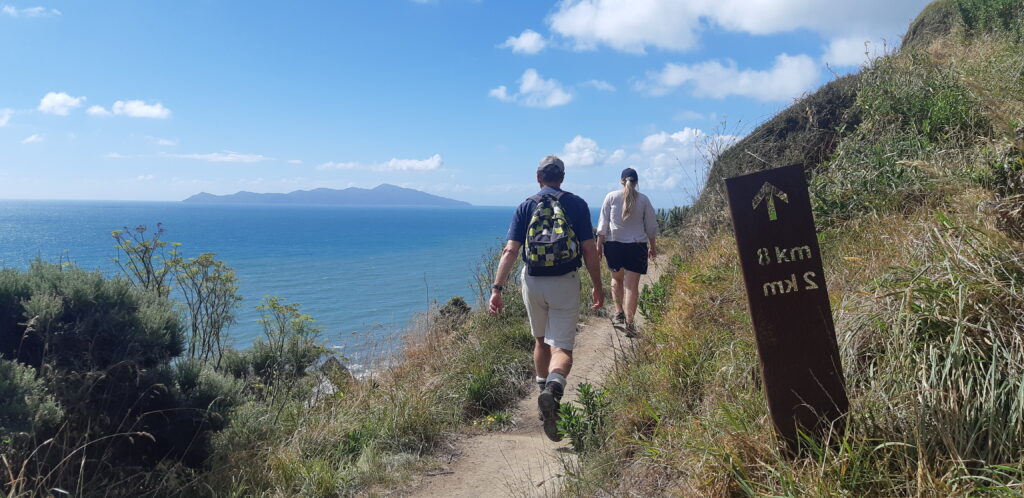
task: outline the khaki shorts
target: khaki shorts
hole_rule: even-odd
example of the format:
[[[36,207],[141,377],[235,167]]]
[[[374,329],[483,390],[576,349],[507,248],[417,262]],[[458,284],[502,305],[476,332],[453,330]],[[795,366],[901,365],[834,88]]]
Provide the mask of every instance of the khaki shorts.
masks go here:
[[[533,336],[537,338],[543,338],[546,344],[569,351],[574,348],[576,331],[579,318],[580,278],[578,270],[559,276],[528,276],[524,267],[522,275],[522,289],[523,299],[527,309]]]

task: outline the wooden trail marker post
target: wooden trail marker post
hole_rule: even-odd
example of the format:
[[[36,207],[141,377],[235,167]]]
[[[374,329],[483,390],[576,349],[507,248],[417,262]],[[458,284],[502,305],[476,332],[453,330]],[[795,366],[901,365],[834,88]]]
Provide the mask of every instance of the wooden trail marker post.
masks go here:
[[[774,426],[795,453],[800,446],[798,431],[820,440],[843,431],[848,405],[832,316],[803,165],[793,165],[726,179],[729,202],[761,365],[765,393]]]

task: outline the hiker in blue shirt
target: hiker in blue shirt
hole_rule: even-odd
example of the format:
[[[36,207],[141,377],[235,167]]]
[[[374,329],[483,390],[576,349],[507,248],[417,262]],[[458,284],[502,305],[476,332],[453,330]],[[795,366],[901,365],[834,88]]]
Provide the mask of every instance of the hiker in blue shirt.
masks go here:
[[[560,188],[564,178],[564,163],[555,156],[547,156],[541,161],[537,170],[537,182],[542,190],[521,203],[514,214],[499,264],[489,303],[489,311],[493,314],[500,314],[504,307],[502,292],[520,251],[525,263],[521,278],[523,300],[528,313],[532,334],[535,338],[534,357],[537,384],[540,390],[538,405],[546,436],[553,441],[562,440],[557,428],[558,410],[572,364],[572,355],[579,316],[580,282],[579,268],[584,264],[595,286],[592,291],[593,309],[598,309],[603,305],[604,295],[600,271],[600,257],[594,238],[589,209],[584,200]]]

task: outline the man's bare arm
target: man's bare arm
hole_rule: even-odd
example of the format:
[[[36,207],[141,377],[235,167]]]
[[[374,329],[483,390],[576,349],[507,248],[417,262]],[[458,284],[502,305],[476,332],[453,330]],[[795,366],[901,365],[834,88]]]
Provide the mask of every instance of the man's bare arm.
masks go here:
[[[591,308],[596,310],[603,306],[604,300],[603,284],[601,279],[600,262],[600,254],[596,243],[594,239],[590,239],[582,243],[584,264],[590,276],[594,286],[592,293],[593,304]]]
[[[509,275],[518,257],[522,243],[513,240],[509,240],[503,250],[500,258],[494,285],[504,286],[507,283]],[[489,302],[489,312],[493,314],[500,314],[503,310],[504,306],[503,299],[501,292],[493,288]]]

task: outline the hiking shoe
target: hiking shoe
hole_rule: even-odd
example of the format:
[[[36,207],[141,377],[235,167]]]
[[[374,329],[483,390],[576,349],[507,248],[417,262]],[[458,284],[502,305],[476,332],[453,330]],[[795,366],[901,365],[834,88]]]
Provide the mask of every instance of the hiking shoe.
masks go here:
[[[638,336],[638,332],[635,323],[627,323],[625,326],[625,336],[628,338],[635,338]]]
[[[562,436],[559,432],[557,426],[557,422],[559,418],[560,402],[562,387],[554,382],[549,382],[538,398],[538,406],[541,413],[545,435],[551,440],[557,442],[562,440]]]
[[[625,324],[626,318],[625,313],[623,312],[619,312],[613,317],[612,321],[614,325],[621,325]]]

